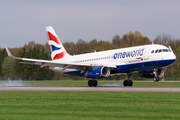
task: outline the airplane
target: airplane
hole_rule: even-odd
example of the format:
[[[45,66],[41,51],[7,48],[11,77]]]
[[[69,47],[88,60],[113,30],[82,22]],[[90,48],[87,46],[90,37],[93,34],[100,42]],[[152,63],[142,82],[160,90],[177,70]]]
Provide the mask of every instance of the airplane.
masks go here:
[[[16,57],[12,55],[6,45],[4,43],[8,56],[14,59],[26,61],[29,62],[21,62],[19,63],[27,64],[40,65],[41,68],[44,67],[54,71],[59,72],[70,75],[86,77],[92,79],[88,81],[88,87],[95,87],[99,84],[96,79],[106,78],[110,76],[121,74],[127,74],[127,80],[124,80],[123,84],[126,88],[126,86],[133,86],[133,82],[129,79],[133,72],[140,71],[140,77],[150,78],[154,78],[154,81],[159,81],[159,78],[164,75],[164,71],[163,67],[167,66],[173,63],[177,59],[170,46],[169,48],[163,45],[155,44],[144,45],[138,46],[119,49],[109,50],[84,54],[74,55],[69,55],[52,27],[53,26],[47,26],[46,29],[48,41],[49,46],[52,60],[45,60],[25,58]]]

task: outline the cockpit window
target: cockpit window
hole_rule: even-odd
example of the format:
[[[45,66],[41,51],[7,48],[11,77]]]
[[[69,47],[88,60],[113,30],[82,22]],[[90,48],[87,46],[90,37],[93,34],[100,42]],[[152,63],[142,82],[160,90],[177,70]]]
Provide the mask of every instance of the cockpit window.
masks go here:
[[[169,49],[158,49],[154,51],[156,52],[154,53],[166,52],[171,52],[171,50]]]
[[[158,48],[155,52],[156,54],[158,52]]]
[[[163,49],[163,52],[168,52],[168,49]]]

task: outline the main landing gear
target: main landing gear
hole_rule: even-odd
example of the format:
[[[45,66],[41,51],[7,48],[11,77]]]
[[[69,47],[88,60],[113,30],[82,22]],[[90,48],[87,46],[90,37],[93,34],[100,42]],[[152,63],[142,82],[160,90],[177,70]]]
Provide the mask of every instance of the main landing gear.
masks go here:
[[[92,87],[96,87],[98,84],[97,80],[89,80],[88,82],[88,86],[90,87],[94,86]]]
[[[124,80],[123,84],[125,87],[128,86],[133,86],[133,84],[132,80],[129,80],[129,79],[132,74],[133,73],[127,73],[127,80]]]
[[[154,78],[154,82],[159,82],[160,78],[158,76]]]

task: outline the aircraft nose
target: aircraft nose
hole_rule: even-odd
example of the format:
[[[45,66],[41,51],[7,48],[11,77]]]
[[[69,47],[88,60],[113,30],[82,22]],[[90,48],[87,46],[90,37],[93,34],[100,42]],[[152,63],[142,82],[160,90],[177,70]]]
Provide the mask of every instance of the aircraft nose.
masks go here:
[[[173,52],[170,57],[171,61],[171,63],[175,62],[176,58],[176,56]]]
[[[167,59],[176,60],[176,55],[173,53],[167,53],[166,55],[165,53],[164,59]]]
[[[173,52],[172,59],[176,60],[176,56]]]

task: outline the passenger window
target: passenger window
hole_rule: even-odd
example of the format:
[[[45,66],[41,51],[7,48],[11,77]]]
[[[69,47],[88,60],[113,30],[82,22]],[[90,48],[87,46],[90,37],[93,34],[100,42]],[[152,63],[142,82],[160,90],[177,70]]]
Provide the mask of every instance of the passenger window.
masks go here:
[[[160,49],[159,52],[162,52],[162,49]]]

